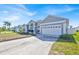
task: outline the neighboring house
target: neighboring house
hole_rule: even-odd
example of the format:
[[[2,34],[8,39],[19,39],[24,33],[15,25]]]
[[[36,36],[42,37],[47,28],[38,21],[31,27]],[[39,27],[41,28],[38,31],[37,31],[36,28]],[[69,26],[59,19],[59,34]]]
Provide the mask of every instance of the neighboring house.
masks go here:
[[[36,31],[37,23],[35,21],[31,20],[32,21],[29,21],[28,25],[27,23],[28,27],[28,33],[32,34],[36,34],[37,29]]]
[[[25,24],[21,25],[19,25],[14,27],[14,31],[17,32],[21,33],[19,32],[22,31],[23,33],[27,33],[28,31],[27,25]]]
[[[25,23],[23,27],[24,27],[24,32],[27,33],[28,33],[28,27]]]
[[[48,15],[44,20],[40,20],[36,21],[33,20],[29,21],[30,22],[26,25],[25,30],[27,32],[33,34],[39,34],[43,35],[52,36],[58,37],[60,35],[69,33],[68,32],[69,20],[66,18],[56,16]]]
[[[15,26],[14,29],[15,32],[19,32],[19,26]]]
[[[78,31],[79,31],[79,26],[77,27],[71,28],[68,30],[68,34],[73,34]]]
[[[42,24],[42,20],[38,20],[37,23],[37,34],[40,34],[41,33],[40,29],[41,31],[40,26],[41,22]]]
[[[77,27],[75,27],[75,31],[79,31],[79,26]]]

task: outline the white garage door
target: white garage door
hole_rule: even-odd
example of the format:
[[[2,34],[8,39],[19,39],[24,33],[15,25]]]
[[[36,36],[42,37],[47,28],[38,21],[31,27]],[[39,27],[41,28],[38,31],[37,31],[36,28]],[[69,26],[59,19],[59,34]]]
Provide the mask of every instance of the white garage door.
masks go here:
[[[51,25],[47,26],[42,27],[41,31],[42,29],[42,34],[47,35],[58,36],[62,34],[62,30],[61,25]]]

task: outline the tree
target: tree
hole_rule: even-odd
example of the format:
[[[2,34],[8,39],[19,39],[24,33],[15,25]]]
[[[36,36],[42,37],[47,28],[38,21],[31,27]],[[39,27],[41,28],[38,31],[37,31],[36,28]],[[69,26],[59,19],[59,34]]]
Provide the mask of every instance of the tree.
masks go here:
[[[1,35],[2,28],[0,26],[0,33]]]
[[[5,27],[3,26],[4,27],[0,27],[0,33],[3,31],[5,31]]]
[[[11,23],[7,21],[4,21],[4,25],[6,28],[6,29],[10,30]]]
[[[4,26],[0,29],[3,31],[7,30],[6,29],[6,27]]]
[[[11,23],[10,22],[8,23],[9,29],[10,30]]]
[[[24,33],[24,25],[19,25],[18,28],[19,26],[19,31],[20,33]]]

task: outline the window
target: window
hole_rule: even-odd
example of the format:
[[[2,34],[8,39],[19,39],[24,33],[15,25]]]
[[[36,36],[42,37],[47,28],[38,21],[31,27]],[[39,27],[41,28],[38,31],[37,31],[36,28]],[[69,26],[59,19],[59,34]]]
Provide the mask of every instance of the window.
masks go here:
[[[38,28],[40,27],[39,25]]]
[[[54,26],[51,27],[54,28]]]
[[[52,29],[52,24],[51,27]]]
[[[57,25],[56,28],[58,27]]]
[[[53,27],[56,28],[56,26]]]
[[[61,28],[61,26],[58,27]]]

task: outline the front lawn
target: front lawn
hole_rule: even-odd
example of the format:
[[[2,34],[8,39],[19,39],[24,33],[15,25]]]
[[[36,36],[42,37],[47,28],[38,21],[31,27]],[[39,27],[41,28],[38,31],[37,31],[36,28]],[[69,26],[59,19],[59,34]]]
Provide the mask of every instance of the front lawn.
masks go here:
[[[16,39],[26,37],[26,35],[22,35],[15,32],[9,31],[2,31],[4,32],[0,32],[0,41],[4,41]],[[28,37],[30,36],[28,35],[27,35]]]
[[[56,43],[53,44],[51,49],[49,53],[50,54],[61,55],[59,54],[72,55],[79,55],[79,45],[77,44],[76,43],[75,39],[77,39],[72,36],[74,35],[66,35],[64,36],[59,38]]]
[[[78,45],[79,43],[79,32],[75,32],[73,35],[74,39]]]

